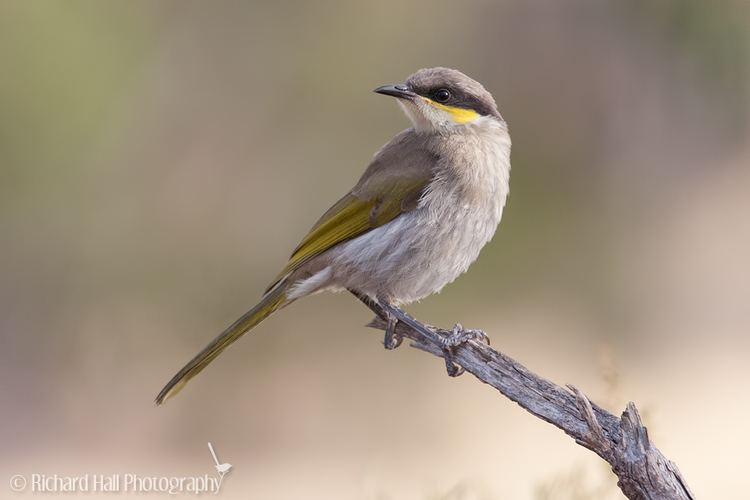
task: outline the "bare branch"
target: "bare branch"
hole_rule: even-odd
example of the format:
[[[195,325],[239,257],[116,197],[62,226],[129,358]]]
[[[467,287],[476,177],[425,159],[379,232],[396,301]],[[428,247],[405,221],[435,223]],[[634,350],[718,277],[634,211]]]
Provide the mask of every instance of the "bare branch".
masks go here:
[[[513,359],[478,341],[469,341],[456,348],[453,353],[453,360],[481,381],[495,388],[501,393],[534,415],[556,426],[575,439],[577,443],[591,450],[608,462],[619,479],[618,485],[627,498],[634,500],[691,500],[695,499],[676,465],[667,459],[650,441],[635,406],[631,401],[620,418],[594,404],[576,387],[563,388],[535,374]],[[403,323],[399,323],[395,332],[413,341],[412,346],[443,358],[443,348]],[[379,305],[360,297],[378,316],[367,326],[385,330],[384,312]],[[448,331],[432,327],[440,334],[447,335]]]

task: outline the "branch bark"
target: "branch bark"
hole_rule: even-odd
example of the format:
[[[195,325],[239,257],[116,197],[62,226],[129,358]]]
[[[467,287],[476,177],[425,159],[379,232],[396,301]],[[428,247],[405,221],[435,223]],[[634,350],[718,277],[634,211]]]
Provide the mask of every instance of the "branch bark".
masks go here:
[[[580,445],[594,452],[609,463],[618,478],[618,485],[626,497],[632,500],[696,500],[676,465],[665,457],[651,442],[634,403],[630,402],[619,418],[593,403],[574,386],[561,387],[537,375],[513,359],[481,342],[469,341],[453,350],[453,360],[481,381],[491,386],[529,412],[564,431]],[[412,346],[443,358],[442,347],[400,321],[396,328],[396,333],[413,341]],[[386,329],[385,313],[377,303],[362,300],[377,316],[368,326],[382,330]],[[448,331],[429,326],[441,335],[448,335]]]

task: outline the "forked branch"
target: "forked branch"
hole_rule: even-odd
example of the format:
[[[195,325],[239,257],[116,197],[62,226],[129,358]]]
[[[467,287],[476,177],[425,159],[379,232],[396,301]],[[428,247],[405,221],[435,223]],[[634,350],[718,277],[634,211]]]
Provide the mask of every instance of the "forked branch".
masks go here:
[[[573,386],[561,387],[535,374],[516,361],[481,342],[469,341],[454,349],[453,360],[481,381],[495,388],[501,393],[534,415],[556,426],[575,439],[577,443],[593,451],[610,464],[618,479],[618,485],[627,498],[634,500],[691,500],[695,499],[676,465],[665,457],[651,442],[635,405],[631,402],[619,418],[591,402],[583,393]],[[399,323],[395,332],[413,341],[413,347],[443,357],[443,348],[403,323]],[[384,312],[378,304],[363,300],[378,315],[368,326],[385,330]],[[432,327],[439,334],[448,335],[448,331]]]

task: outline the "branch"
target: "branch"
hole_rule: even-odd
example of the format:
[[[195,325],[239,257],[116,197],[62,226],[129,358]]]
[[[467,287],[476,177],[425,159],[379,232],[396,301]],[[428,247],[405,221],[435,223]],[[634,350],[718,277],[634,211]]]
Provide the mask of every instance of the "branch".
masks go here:
[[[532,414],[561,429],[579,444],[594,452],[610,464],[618,479],[618,485],[627,498],[634,500],[691,500],[695,499],[676,465],[665,457],[651,442],[634,403],[630,402],[620,418],[591,403],[583,393],[573,386],[561,387],[535,374],[513,359],[477,341],[469,341],[453,350],[453,360],[481,381],[491,386]],[[400,321],[395,332],[413,341],[412,347],[443,357],[442,347]],[[377,316],[368,326],[383,330],[386,326],[384,310],[377,304],[359,297]],[[443,335],[448,335],[449,331],[429,327]]]

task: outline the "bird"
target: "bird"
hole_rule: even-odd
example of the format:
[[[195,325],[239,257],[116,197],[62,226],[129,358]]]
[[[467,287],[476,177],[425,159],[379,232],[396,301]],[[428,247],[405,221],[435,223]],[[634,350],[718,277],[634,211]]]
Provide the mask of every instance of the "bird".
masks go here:
[[[174,395],[230,345],[273,313],[306,296],[324,291],[348,291],[365,303],[378,305],[387,317],[384,342],[385,349],[397,348],[403,339],[394,331],[398,322],[404,322],[443,346],[448,374],[456,376],[463,370],[450,360],[451,348],[471,338],[486,337],[479,330],[465,330],[456,324],[450,338],[440,335],[405,312],[401,307],[436,293],[467,270],[493,235],[500,222],[509,192],[511,141],[507,124],[501,115],[493,97],[481,84],[458,70],[442,67],[419,69],[402,83],[379,86],[373,92],[394,98],[412,124],[378,150],[354,187],[325,212],[293,251],[287,263],[266,289],[259,303],[230,325],[182,368],[160,391],[155,401],[158,406]]]

